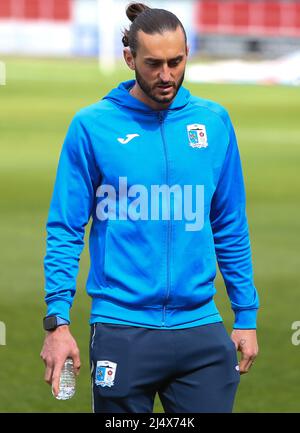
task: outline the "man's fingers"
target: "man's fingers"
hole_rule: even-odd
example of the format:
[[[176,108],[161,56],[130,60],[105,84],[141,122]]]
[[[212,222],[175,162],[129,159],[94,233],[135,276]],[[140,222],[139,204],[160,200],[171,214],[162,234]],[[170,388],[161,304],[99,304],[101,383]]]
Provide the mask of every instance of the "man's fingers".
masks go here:
[[[241,359],[239,363],[240,374],[247,373],[253,364],[255,359],[258,354],[258,349],[257,338],[255,329],[234,329],[231,335],[231,339],[233,340],[236,347],[239,352],[241,352]]]
[[[52,376],[52,390],[54,395],[55,395],[56,397],[59,392],[59,388],[60,376],[63,365],[64,364],[59,363],[59,364],[57,363],[54,368]]]
[[[248,372],[254,362],[254,357],[243,357],[240,362],[239,365],[240,370],[240,374],[244,374]]]
[[[55,396],[57,396],[59,392],[59,382],[60,376],[54,376],[53,374],[52,379],[52,391]]]
[[[79,351],[78,351],[76,352],[75,352],[72,358],[73,358],[74,371],[76,375],[79,375],[81,365]]]
[[[246,366],[247,371],[249,371],[252,366],[254,363],[254,361],[255,357],[251,357],[248,362]]]
[[[241,360],[239,364],[239,368],[240,374],[244,374],[248,372],[249,368],[248,369],[249,364],[248,360],[244,359],[242,360]]]
[[[46,367],[45,376],[45,380],[50,386],[52,382],[53,367],[52,366],[48,366]]]

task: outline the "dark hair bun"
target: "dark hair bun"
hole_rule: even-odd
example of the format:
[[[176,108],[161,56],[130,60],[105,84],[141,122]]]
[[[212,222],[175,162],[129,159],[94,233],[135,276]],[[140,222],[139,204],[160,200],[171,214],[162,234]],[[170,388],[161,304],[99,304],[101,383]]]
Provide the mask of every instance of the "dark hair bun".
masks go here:
[[[143,12],[148,9],[150,9],[149,7],[142,3],[132,3],[130,4],[129,4],[126,10],[126,14],[128,18],[131,22],[133,22],[137,16]]]

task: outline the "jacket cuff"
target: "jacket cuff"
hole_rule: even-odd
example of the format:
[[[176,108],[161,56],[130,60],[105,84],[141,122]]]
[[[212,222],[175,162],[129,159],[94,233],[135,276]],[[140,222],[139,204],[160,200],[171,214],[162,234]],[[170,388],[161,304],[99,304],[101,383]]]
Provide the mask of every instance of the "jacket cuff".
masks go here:
[[[47,316],[53,315],[58,316],[63,319],[66,320],[70,323],[70,305],[67,301],[61,300],[58,300],[50,302],[47,305]]]
[[[236,310],[234,311],[235,315],[235,320],[234,324],[233,329],[256,329],[257,325],[256,326],[257,314],[258,309],[245,309],[243,310]]]

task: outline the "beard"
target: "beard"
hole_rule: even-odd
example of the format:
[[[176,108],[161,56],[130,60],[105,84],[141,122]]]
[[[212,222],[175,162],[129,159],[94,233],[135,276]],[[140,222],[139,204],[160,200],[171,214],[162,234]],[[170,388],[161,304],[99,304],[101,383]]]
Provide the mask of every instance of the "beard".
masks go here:
[[[149,98],[157,103],[159,103],[163,104],[172,102],[173,100],[176,96],[184,80],[185,72],[186,71],[184,71],[177,84],[174,82],[159,82],[152,87],[144,80],[142,76],[136,68],[135,71],[135,77],[137,82],[142,90],[145,94]],[[159,85],[169,85],[173,87],[172,95],[170,96],[157,95],[154,93],[156,88],[157,89]]]

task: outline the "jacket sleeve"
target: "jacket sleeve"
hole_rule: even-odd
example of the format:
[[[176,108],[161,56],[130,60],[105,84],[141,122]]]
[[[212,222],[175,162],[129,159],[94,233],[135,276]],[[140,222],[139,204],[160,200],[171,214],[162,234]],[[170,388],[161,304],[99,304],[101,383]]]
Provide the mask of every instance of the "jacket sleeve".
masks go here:
[[[84,244],[85,227],[89,220],[93,208],[97,183],[99,176],[88,135],[77,114],[70,125],[61,151],[52,198],[47,221],[47,245],[44,263],[47,315],[56,315],[69,321],[69,310],[72,305],[75,292],[80,257]]]
[[[240,158],[234,130],[228,116],[226,116],[226,124],[229,136],[229,142],[219,179],[212,201],[210,216],[211,224],[214,237],[215,249],[219,268],[224,280],[226,288],[235,316],[234,328],[239,329],[256,329],[256,322],[257,310],[259,306],[259,300],[257,292],[253,282],[253,277],[251,253],[246,212],[246,204],[244,183]]]

